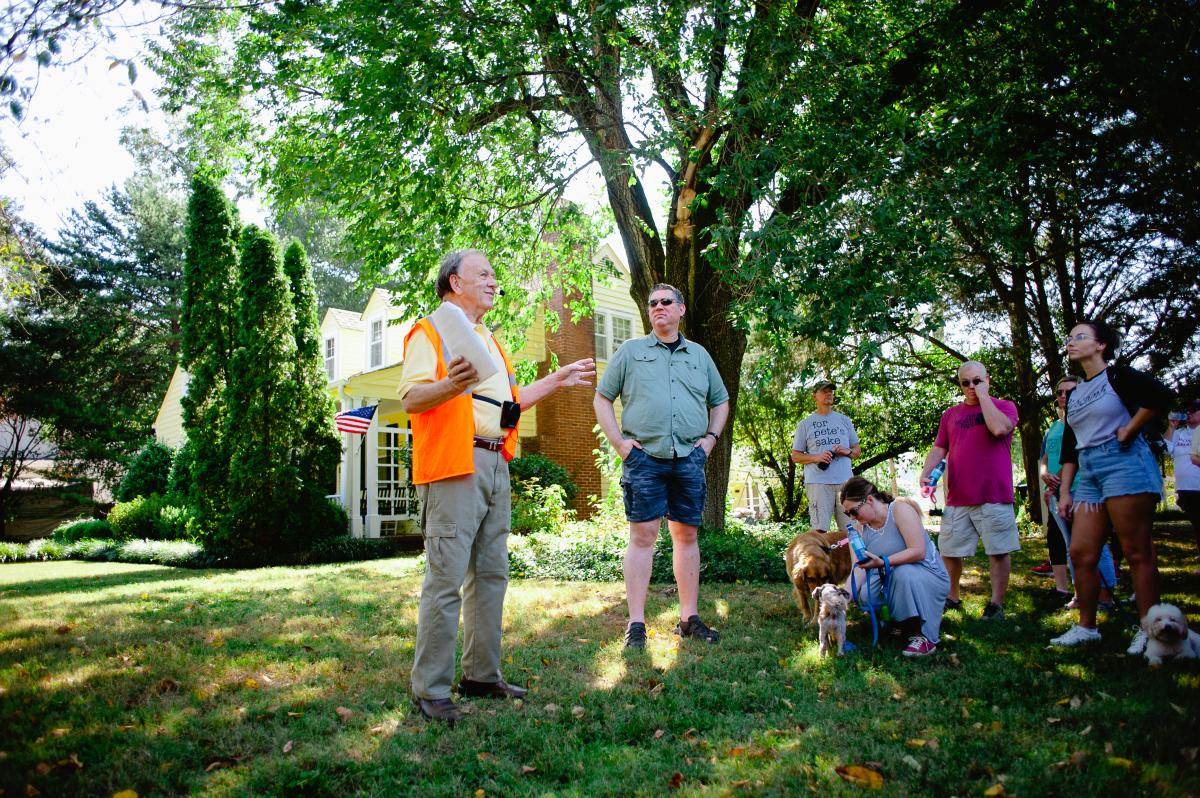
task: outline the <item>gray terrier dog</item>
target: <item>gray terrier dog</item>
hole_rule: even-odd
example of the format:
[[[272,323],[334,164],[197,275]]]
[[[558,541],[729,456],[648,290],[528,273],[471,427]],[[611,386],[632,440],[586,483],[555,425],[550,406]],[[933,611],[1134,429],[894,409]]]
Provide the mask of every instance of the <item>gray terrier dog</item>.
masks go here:
[[[819,633],[819,652],[822,657],[829,656],[831,641],[836,647],[837,656],[843,655],[846,638],[846,613],[851,597],[849,591],[826,582],[812,591],[812,597],[819,606],[817,617]]]

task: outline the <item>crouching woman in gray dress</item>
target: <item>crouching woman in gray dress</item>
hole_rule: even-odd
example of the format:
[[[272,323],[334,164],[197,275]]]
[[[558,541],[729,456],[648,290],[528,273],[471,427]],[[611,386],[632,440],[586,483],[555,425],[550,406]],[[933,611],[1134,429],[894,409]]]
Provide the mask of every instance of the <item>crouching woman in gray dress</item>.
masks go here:
[[[942,560],[923,525],[919,509],[909,500],[896,500],[863,477],[853,477],[842,486],[841,503],[846,512],[859,523],[869,559],[860,566],[883,577],[886,573],[885,562],[891,566],[886,586],[882,578],[871,578],[858,587],[859,604],[888,602],[891,614],[910,641],[902,654],[912,657],[928,656],[936,651],[944,607],[949,591],[950,580]]]

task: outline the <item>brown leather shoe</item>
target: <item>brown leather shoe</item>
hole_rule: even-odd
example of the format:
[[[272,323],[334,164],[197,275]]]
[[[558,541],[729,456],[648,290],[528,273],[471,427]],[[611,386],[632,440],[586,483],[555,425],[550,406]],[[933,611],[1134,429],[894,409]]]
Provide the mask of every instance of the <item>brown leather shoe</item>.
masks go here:
[[[518,699],[522,698],[527,694],[528,690],[508,684],[502,680],[494,683],[480,682],[462,679],[458,687],[459,694],[468,697],[497,698],[507,698]]]
[[[422,716],[427,720],[443,721],[452,726],[464,717],[451,698],[439,699],[427,699],[414,697],[413,701]]]

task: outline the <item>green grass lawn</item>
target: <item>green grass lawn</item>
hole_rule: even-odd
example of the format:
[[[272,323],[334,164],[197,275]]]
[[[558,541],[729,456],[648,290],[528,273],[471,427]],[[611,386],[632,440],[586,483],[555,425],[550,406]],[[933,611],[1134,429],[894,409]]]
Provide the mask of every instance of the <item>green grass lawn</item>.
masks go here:
[[[1043,548],[1033,541],[1017,560],[1006,622],[981,623],[983,558],[975,559],[964,580],[968,612],[948,614],[943,647],[931,660],[908,662],[895,648],[868,649],[841,659],[818,659],[815,632],[802,628],[787,585],[704,585],[703,616],[726,637],[716,648],[672,637],[674,600],[661,585],[652,589],[650,645],[644,654],[626,655],[619,643],[624,624],[623,588],[618,584],[513,582],[507,604],[506,679],[532,689],[521,704],[476,700],[457,729],[425,724],[410,705],[407,690],[420,577],[412,558],[335,566],[227,571],[193,571],[150,566],[71,562],[0,565],[0,787],[5,795],[245,795],[614,796],[637,795],[859,795],[877,777],[888,795],[1183,795],[1200,793],[1196,707],[1200,706],[1200,665],[1189,663],[1155,669],[1123,653],[1129,637],[1120,618],[1105,619],[1100,645],[1066,652],[1048,649],[1046,640],[1069,626],[1071,615],[1038,602],[1050,580],[1028,574]],[[1193,545],[1175,523],[1162,547],[1165,595],[1200,620]],[[851,638],[869,645],[869,627],[857,623]]]

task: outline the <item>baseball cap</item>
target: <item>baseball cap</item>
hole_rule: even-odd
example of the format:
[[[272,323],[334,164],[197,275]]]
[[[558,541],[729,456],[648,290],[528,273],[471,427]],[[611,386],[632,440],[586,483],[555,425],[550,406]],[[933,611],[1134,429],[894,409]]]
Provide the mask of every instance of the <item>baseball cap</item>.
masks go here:
[[[811,390],[812,394],[827,388],[836,390],[836,385],[833,381],[827,380],[822,380],[815,383]]]
[[[1200,409],[1200,397],[1184,404],[1184,409],[1188,412],[1194,412]]]

